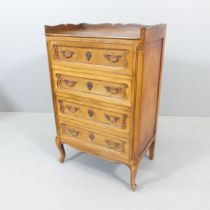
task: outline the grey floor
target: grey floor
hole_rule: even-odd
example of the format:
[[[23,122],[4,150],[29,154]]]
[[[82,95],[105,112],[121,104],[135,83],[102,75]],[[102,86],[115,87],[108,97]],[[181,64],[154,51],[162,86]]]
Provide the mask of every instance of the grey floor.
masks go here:
[[[65,210],[95,210],[115,209],[125,210],[143,210],[166,209],[193,210],[195,209],[210,210],[210,118],[178,117],[160,117],[159,121],[155,160],[151,162],[146,156],[141,162],[136,180],[138,187],[136,192],[131,192],[129,188],[129,169],[124,165],[110,162],[85,154],[66,146],[67,157],[64,164],[58,163],[58,152],[54,143],[55,132],[54,119],[53,114],[21,113],[0,113],[0,208],[2,210],[56,210],[60,209]]]

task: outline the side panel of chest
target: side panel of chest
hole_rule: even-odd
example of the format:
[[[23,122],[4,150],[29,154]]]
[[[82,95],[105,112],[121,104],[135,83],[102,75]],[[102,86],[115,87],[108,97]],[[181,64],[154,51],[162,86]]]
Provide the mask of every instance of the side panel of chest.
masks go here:
[[[161,74],[161,70],[163,47],[163,39],[160,39],[153,42],[147,43],[143,47],[139,49],[137,57],[138,57],[137,73],[136,82],[136,91],[137,93],[135,103],[135,131],[134,135],[133,156],[136,159],[138,159],[146,149],[151,142],[153,141],[156,135],[156,131],[158,108],[159,94]]]

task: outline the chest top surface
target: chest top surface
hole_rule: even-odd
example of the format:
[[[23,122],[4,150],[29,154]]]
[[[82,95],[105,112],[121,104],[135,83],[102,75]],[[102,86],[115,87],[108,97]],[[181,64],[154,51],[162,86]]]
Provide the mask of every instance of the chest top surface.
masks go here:
[[[82,23],[77,25],[71,24],[64,24],[53,26],[45,26],[46,35],[62,36],[81,37],[111,38],[130,39],[139,39],[141,35],[141,28],[145,27],[144,25],[136,24],[108,24],[110,23],[104,24],[90,24]]]

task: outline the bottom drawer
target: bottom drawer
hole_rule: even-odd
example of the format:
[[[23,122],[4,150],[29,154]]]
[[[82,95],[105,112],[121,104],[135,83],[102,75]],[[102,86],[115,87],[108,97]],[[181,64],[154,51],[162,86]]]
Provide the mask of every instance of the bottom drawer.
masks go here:
[[[111,138],[105,135],[94,132],[84,128],[79,128],[74,125],[71,125],[70,122],[66,123],[67,122],[60,122],[60,131],[61,139],[66,139],[70,141],[71,140],[77,143],[78,144],[83,144],[83,143],[87,144],[93,148],[93,149],[97,149],[98,148],[104,152],[102,153],[106,152],[110,154],[110,152],[116,155],[116,156],[123,157],[123,159],[128,159],[128,153],[129,149],[128,142],[125,140],[119,139],[115,137]]]

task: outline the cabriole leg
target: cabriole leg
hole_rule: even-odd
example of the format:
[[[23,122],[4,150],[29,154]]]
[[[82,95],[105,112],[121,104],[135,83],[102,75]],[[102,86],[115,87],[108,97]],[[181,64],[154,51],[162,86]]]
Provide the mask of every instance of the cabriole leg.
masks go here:
[[[62,164],[64,162],[65,156],[65,150],[63,145],[59,140],[57,136],[55,139],[56,145],[60,153],[60,157],[59,160]]]
[[[137,184],[136,186],[135,180],[138,168],[138,163],[136,162],[131,162],[130,165],[130,174],[131,172],[130,177],[130,184],[132,191],[135,191]]]

